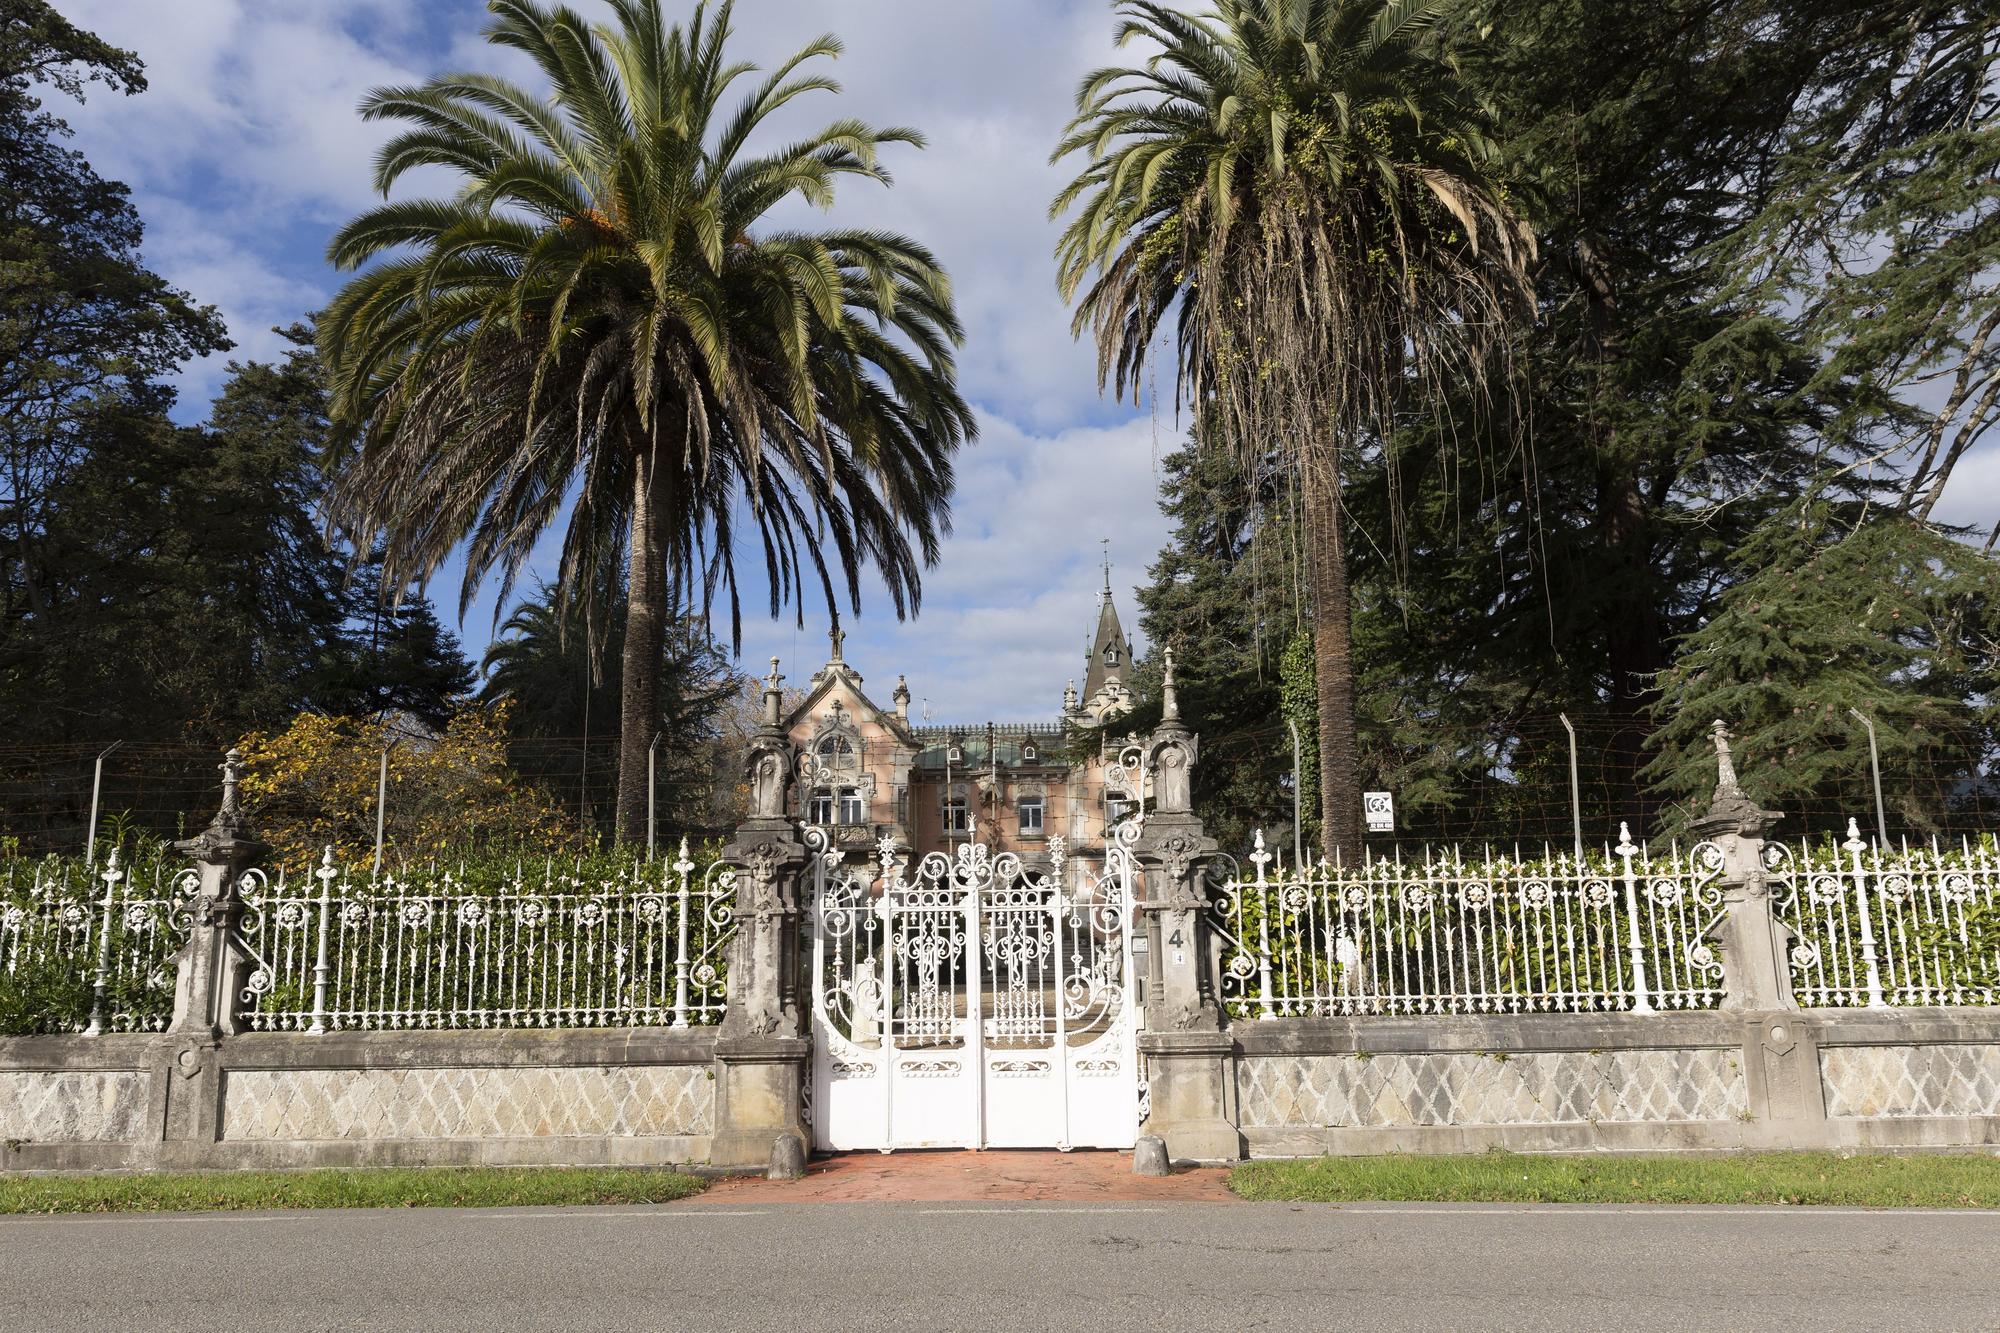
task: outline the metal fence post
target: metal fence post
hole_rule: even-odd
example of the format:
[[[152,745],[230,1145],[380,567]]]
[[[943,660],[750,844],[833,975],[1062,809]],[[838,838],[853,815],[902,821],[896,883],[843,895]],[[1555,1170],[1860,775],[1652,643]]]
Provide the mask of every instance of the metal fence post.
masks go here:
[[[1275,1017],[1269,924],[1270,904],[1265,867],[1273,859],[1265,847],[1261,828],[1255,834],[1255,848],[1250,857],[1256,868],[1259,912],[1259,983],[1260,1019],[1270,1019]]]
[[[1632,859],[1639,849],[1631,842],[1628,824],[1621,822],[1619,842],[1615,850],[1623,862],[1624,893],[1628,918],[1629,952],[1634,1003],[1631,1013],[1650,1014],[1657,1012],[1650,1001],[1640,928],[1636,877],[1632,867]]]
[[[118,883],[124,876],[118,865],[118,848],[114,845],[108,858],[107,869],[102,875],[105,891],[99,925],[96,960],[93,978],[93,1002],[88,1024],[83,1035],[96,1036],[103,1034],[105,1020],[110,958],[110,941]]]
[[[689,876],[695,867],[688,853],[687,838],[683,836],[676,861],[671,868],[679,880],[677,918],[678,924],[675,963],[674,1027],[688,1027],[687,1007],[690,966],[689,953],[689,925],[690,891]]]
[[[1880,844],[1885,848],[1889,845],[1885,805],[1883,797],[1876,732],[1871,719],[1851,706],[1847,711],[1864,725],[1868,739],[1873,790],[1878,821],[1878,836]]]
[[[95,761],[89,821],[86,845],[86,869],[94,868],[94,847],[98,824],[104,760],[124,743],[120,740],[115,742],[99,753]]]
[[[377,802],[377,821],[372,872],[373,878],[380,878],[384,844],[386,800],[389,754],[394,745],[392,740],[384,745],[380,757]]]
[[[1862,952],[1866,973],[1868,1008],[1887,1008],[1880,977],[1877,943],[1874,933],[1868,883],[1862,857],[1866,845],[1859,837],[1857,820],[1849,818],[1848,839],[1842,846],[1851,856],[1858,909]]]
[[[320,882],[317,949],[313,977],[313,1011],[308,1033],[316,1036],[327,1031],[327,987],[330,974],[329,949],[331,883],[339,874],[333,863],[333,848],[329,844],[325,849],[321,866],[315,873]]]
[[[1584,856],[1580,800],[1580,786],[1576,731],[1565,713],[1559,713],[1559,718],[1568,735],[1568,746],[1570,789],[1573,823],[1573,848],[1576,861],[1580,866]]]
[[[1293,751],[1294,859],[1295,867],[1302,872],[1304,867],[1302,825],[1302,742],[1296,722],[1289,717],[1285,720],[1290,731]]]
[[[648,859],[649,863],[656,858],[656,750],[663,733],[656,731],[648,751],[647,836]]]

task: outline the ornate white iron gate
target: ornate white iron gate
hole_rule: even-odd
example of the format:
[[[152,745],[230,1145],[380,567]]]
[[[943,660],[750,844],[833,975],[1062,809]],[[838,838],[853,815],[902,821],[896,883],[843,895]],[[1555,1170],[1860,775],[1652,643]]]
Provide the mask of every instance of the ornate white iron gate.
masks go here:
[[[1060,839],[1052,839],[1047,867],[1029,868],[1019,856],[968,842],[951,855],[931,853],[907,877],[886,843],[871,867],[845,866],[820,829],[806,834],[818,855],[810,915],[814,1045],[811,1115],[815,1146],[822,1149],[965,1147],[1131,1147],[1136,1139],[1139,1102],[1131,931],[1132,863],[1128,848],[1114,843],[1099,868],[1065,855]]]

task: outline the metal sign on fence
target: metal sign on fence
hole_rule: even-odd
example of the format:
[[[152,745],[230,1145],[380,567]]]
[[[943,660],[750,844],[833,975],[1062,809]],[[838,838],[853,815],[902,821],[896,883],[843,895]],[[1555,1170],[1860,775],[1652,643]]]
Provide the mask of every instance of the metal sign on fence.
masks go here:
[[[1364,793],[1363,801],[1367,832],[1391,832],[1394,828],[1394,811],[1392,794],[1384,791]]]

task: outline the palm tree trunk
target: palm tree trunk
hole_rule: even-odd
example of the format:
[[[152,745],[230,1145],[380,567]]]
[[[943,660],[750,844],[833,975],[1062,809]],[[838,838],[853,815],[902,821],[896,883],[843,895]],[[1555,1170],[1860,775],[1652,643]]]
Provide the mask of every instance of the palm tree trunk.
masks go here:
[[[1341,520],[1337,469],[1330,465],[1309,463],[1305,470],[1308,569],[1313,601],[1313,625],[1318,711],[1318,737],[1323,855],[1353,863],[1361,856],[1360,786],[1351,629],[1350,595]]]
[[[666,470],[657,451],[643,451],[635,468],[629,548],[626,626],[623,646],[619,759],[616,807],[616,836],[619,842],[636,842],[645,836],[648,801],[648,754],[660,719],[660,691],[667,616],[663,528],[667,507],[661,475]]]

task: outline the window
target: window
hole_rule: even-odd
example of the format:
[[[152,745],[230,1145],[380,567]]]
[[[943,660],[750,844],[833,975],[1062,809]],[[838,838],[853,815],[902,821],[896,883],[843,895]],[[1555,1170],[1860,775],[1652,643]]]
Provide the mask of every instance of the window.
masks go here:
[[[815,755],[819,769],[823,772],[849,772],[856,767],[855,749],[851,741],[843,735],[831,734],[820,739],[815,747]]]
[[[834,822],[835,808],[834,796],[830,791],[820,790],[811,794],[808,810],[808,823],[822,827],[830,825]]]
[[[952,764],[962,764],[964,759],[962,747],[953,743],[947,750],[947,761]]]
[[[1119,661],[1119,652],[1115,643],[1106,646],[1104,657],[1107,665],[1117,665]]]
[[[1106,794],[1106,829],[1113,828],[1135,810],[1133,803],[1128,796],[1123,793],[1112,792]]]
[[[944,827],[947,834],[962,834],[968,832],[970,827],[967,803],[962,797],[951,797],[946,800],[943,807]]]
[[[1038,748],[1033,742],[1028,742],[1023,745],[1021,757],[1024,763],[1032,764],[1038,762]]]
[[[849,788],[841,791],[839,799],[839,822],[844,825],[858,825],[865,822],[864,807],[861,794],[858,790]]]
[[[1044,829],[1044,807],[1043,798],[1035,796],[1022,798],[1018,806],[1020,834],[1028,836],[1040,836]]]

